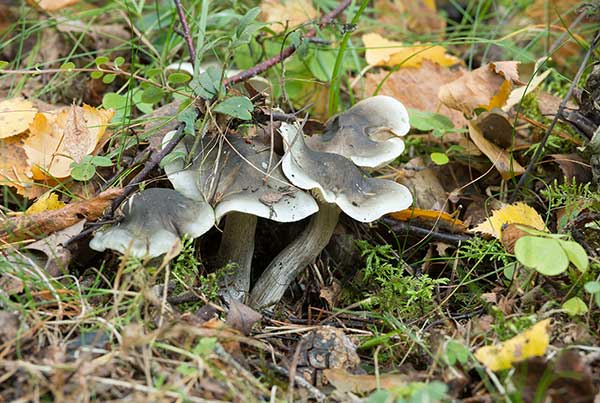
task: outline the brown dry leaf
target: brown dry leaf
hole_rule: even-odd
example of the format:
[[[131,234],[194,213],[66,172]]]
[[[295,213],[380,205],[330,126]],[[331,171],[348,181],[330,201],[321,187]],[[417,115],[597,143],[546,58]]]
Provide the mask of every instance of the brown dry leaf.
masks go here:
[[[488,218],[482,223],[473,228],[470,232],[476,232],[490,235],[498,239],[502,239],[503,226],[509,224],[522,224],[533,228],[540,231],[547,231],[544,221],[538,213],[531,207],[524,203],[519,202],[511,205],[506,205],[498,210],[493,211],[492,216]]]
[[[38,113],[30,127],[30,135],[25,141],[25,149],[34,179],[65,178],[70,176],[72,162],[81,162],[84,157],[92,153],[103,136],[107,125],[114,114],[114,111],[100,110],[87,105],[81,107],[73,105],[54,112]]]
[[[375,33],[370,33],[362,36],[362,40],[366,49],[365,56],[367,63],[372,66],[386,66],[391,67],[399,65],[403,67],[419,67],[424,60],[428,60],[436,63],[442,66],[450,66],[462,63],[461,59],[446,53],[446,49],[438,45],[408,45],[401,42],[391,41]]]
[[[238,330],[245,335],[251,334],[252,326],[262,318],[262,315],[248,306],[232,298],[230,301],[230,307],[227,317],[226,324],[234,329]]]
[[[438,176],[439,172],[437,168],[428,167],[422,157],[415,157],[408,162],[401,171],[397,173],[396,181],[408,187],[415,196],[415,206],[420,209],[442,211],[447,209],[447,194]]]
[[[45,11],[56,11],[71,5],[78,3],[79,0],[28,0],[28,3],[32,5]]]
[[[282,32],[290,28],[295,27],[309,20],[317,19],[318,13],[313,6],[311,0],[263,0],[260,4],[262,15],[262,21],[274,23],[269,27],[274,31],[278,33]]]
[[[507,252],[513,254],[515,245],[517,240],[525,236],[530,235],[520,227],[525,227],[534,228],[529,226],[521,224],[506,224],[501,229],[501,242],[503,246]]]
[[[30,101],[22,98],[11,98],[0,101],[0,139],[2,139],[22,133],[27,130],[28,126],[33,120],[37,112]]]
[[[516,176],[523,174],[525,170],[517,161],[513,159],[509,153],[487,140],[478,128],[471,121],[468,124],[470,138],[480,151],[481,150],[488,158],[501,175],[503,179],[507,180]]]
[[[449,108],[438,99],[438,92],[440,87],[461,77],[465,74],[465,69],[452,70],[425,59],[419,68],[407,68],[394,72],[383,82],[379,94],[392,96],[401,101],[406,107],[428,112],[439,113],[451,119],[455,127],[460,128],[466,126],[466,120],[461,112]],[[365,89],[368,96],[372,95],[388,74],[385,70],[377,73],[367,73],[365,77]]]
[[[374,4],[374,9],[378,14],[378,20],[381,24],[380,32],[385,33],[385,27],[393,26],[395,30],[402,31],[408,30],[412,32],[421,34],[444,33],[446,26],[446,21],[444,17],[437,13],[437,9],[435,1],[431,0],[376,0]]]
[[[124,189],[110,189],[102,193],[93,199],[72,203],[58,210],[45,211],[37,214],[13,217],[0,222],[0,241],[5,242],[12,242],[31,238],[38,239],[44,236],[61,230],[75,224],[83,219],[91,221],[99,218],[105,209],[109,206],[111,202],[121,194]]]
[[[518,74],[517,66],[519,62],[513,61],[500,62],[490,63],[465,74],[456,80],[441,87],[438,94],[439,99],[447,106],[453,109],[460,111],[469,116],[478,108],[482,108],[489,110],[495,107],[502,107],[506,102],[510,94],[514,84],[521,85]]]
[[[27,197],[31,199],[37,197],[45,192],[48,188],[35,184],[29,177],[31,172],[27,163],[27,156],[23,148],[23,141],[26,135],[20,135],[0,140],[0,185],[10,186],[15,188],[19,194]]]
[[[378,386],[383,389],[391,389],[404,386],[411,381],[408,376],[400,374],[386,374],[379,376],[379,380],[375,375],[355,375],[350,373],[343,369],[324,369],[323,373],[330,383],[340,392],[345,393],[349,392],[356,393],[366,393],[378,388]]]
[[[70,250],[63,246],[68,240],[77,235],[84,229],[85,220],[82,220],[75,224],[41,239],[26,246],[25,249],[29,251],[37,251],[45,256],[41,259],[40,264],[50,277],[57,277],[68,272],[68,266],[72,257]]]

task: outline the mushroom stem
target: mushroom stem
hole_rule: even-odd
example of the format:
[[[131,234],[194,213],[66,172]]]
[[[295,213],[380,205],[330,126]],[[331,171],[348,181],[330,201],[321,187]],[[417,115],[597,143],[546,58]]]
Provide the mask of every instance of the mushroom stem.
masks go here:
[[[226,299],[231,298],[236,300],[242,302],[248,294],[250,286],[252,260],[254,252],[254,240],[257,221],[257,217],[253,215],[239,212],[230,212],[227,215],[223,234],[218,253],[218,262],[222,267],[230,263],[234,263],[238,265],[237,269],[232,276],[225,279],[225,289],[224,296]]]
[[[275,257],[258,280],[250,295],[250,304],[256,308],[265,308],[278,302],[283,296],[287,288],[306,266],[313,262],[329,242],[338,221],[340,210],[335,204],[319,203],[319,211],[311,219],[308,225],[297,238]]]

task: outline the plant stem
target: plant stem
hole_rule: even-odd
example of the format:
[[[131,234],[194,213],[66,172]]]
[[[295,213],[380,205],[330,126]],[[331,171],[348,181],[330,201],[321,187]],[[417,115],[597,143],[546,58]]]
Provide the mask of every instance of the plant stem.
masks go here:
[[[256,308],[265,308],[278,302],[283,296],[287,288],[306,266],[313,262],[329,242],[338,221],[340,211],[336,204],[319,203],[319,211],[312,217],[310,222],[301,234],[281,252],[276,256],[258,280],[250,295],[250,305]]]

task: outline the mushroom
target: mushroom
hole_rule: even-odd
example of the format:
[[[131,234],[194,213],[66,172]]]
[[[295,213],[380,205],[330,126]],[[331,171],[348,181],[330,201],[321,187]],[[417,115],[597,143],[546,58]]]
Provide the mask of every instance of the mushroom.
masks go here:
[[[282,167],[285,174],[292,184],[302,189],[313,190],[319,203],[319,211],[300,235],[288,246],[274,258],[257,282],[250,295],[250,303],[257,308],[263,308],[279,301],[287,288],[300,272],[318,256],[328,243],[338,221],[340,210],[355,220],[362,222],[371,222],[388,213],[406,209],[412,204],[412,196],[406,187],[393,181],[365,177],[352,161],[341,155],[311,150],[305,143],[303,133],[298,125],[283,123],[280,129],[286,151],[283,158]]]
[[[129,198],[123,210],[124,219],[115,226],[97,231],[89,244],[92,249],[99,251],[110,249],[139,258],[154,258],[180,247],[180,237],[185,234],[195,238],[200,236],[209,230],[214,224],[214,214],[209,205],[189,198],[174,190],[158,188],[151,188],[135,194]]]
[[[182,158],[164,165],[164,168],[175,189],[192,198],[205,198],[213,206],[217,223],[226,215],[226,219],[218,256],[219,264],[237,263],[239,267],[226,286],[226,297],[242,300],[246,297],[250,288],[251,264],[254,251],[254,237],[258,217],[270,219],[279,222],[291,222],[298,221],[317,212],[318,206],[309,194],[291,185],[284,175],[278,163],[279,157],[271,152],[270,145],[262,141],[260,136],[255,136],[249,141],[237,136],[203,137],[197,148],[197,152],[192,158],[191,165],[186,167]],[[188,154],[192,148],[193,138],[186,138],[172,151]],[[174,134],[168,133],[162,143],[167,143]]]
[[[314,135],[306,139],[307,146],[316,151],[336,153],[352,160],[357,166],[375,168],[385,165],[397,158],[404,150],[404,143],[401,137],[407,134],[410,129],[408,113],[403,104],[394,98],[387,96],[374,96],[361,101],[346,111],[334,116],[326,123],[325,132],[321,135]]]

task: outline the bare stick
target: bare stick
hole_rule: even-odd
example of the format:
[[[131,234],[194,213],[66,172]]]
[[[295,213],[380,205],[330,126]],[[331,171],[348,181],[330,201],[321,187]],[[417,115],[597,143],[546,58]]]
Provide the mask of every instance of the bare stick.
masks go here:
[[[595,32],[595,36],[584,56],[584,58],[575,77],[572,82],[567,93],[563,99],[551,123],[548,127],[545,134],[540,143],[535,153],[522,176],[520,178],[518,183],[513,192],[509,201],[510,203],[514,202],[519,191],[524,184],[539,159],[546,144],[553,130],[564,110],[568,101],[571,97],[574,90],[580,80],[589,59],[593,51],[597,45],[600,39],[600,30]]]
[[[174,0],[175,6],[176,7],[179,19],[182,26],[183,34],[185,40],[190,54],[192,67],[194,65],[196,58],[196,54],[188,23],[180,0]]]

